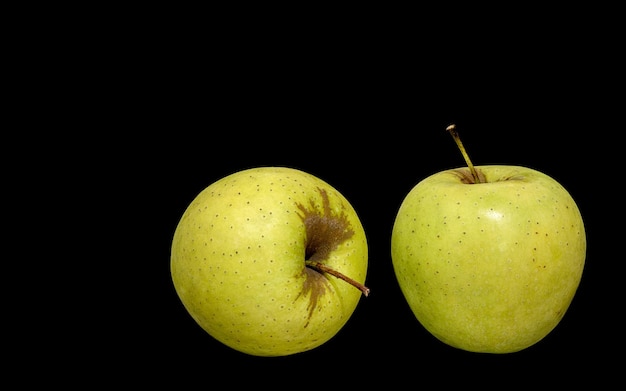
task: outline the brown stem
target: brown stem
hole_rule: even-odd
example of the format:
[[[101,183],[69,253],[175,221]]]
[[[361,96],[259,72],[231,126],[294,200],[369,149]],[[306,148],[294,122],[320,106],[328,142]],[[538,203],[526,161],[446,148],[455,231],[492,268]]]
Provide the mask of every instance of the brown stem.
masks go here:
[[[474,183],[480,183],[482,182],[466,151],[458,133],[456,129],[456,125],[451,123],[446,129],[451,135],[456,143],[462,154],[466,163],[468,166],[473,178],[474,178]]]
[[[367,297],[370,293],[370,289],[364,285],[337,271],[319,262],[315,261],[306,261],[306,266],[314,269],[320,272],[324,272],[332,275],[347,282],[357,288]]]

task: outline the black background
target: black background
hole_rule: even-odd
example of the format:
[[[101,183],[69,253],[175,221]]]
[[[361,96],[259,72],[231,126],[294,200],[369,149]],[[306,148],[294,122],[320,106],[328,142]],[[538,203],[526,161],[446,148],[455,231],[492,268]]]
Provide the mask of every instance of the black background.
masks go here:
[[[149,302],[154,306],[139,322],[138,340],[151,336],[149,345],[139,355],[166,365],[173,375],[202,378],[205,372],[218,376],[232,368],[254,368],[274,377],[285,371],[311,371],[322,377],[324,372],[358,376],[372,381],[409,376],[416,370],[426,375],[438,368],[486,370],[521,376],[528,374],[554,376],[555,366],[585,373],[610,351],[613,338],[608,331],[616,320],[604,304],[613,296],[607,274],[615,270],[601,254],[604,239],[598,194],[606,191],[590,173],[602,169],[589,163],[590,156],[598,153],[593,140],[602,134],[584,104],[569,96],[566,104],[555,108],[552,104],[568,94],[553,90],[526,88],[523,81],[506,86],[527,96],[526,101],[498,102],[497,91],[480,91],[493,97],[483,102],[472,92],[460,98],[453,90],[439,100],[420,94],[415,86],[400,89],[400,78],[387,88],[361,84],[366,76],[307,81],[286,75],[278,88],[273,80],[257,84],[258,75],[243,80],[227,100],[180,103],[164,118],[172,130],[166,137],[168,146],[156,155],[166,157],[166,163],[145,169],[155,175],[145,193],[157,203],[150,221],[144,223],[154,235],[145,246],[144,281],[154,291],[147,291],[142,306]],[[431,337],[414,318],[398,288],[391,266],[389,240],[394,217],[405,194],[421,179],[439,170],[464,165],[462,157],[445,128],[449,123],[456,123],[475,164],[518,164],[541,170],[565,185],[579,205],[587,228],[588,251],[583,280],[568,312],[556,329],[540,342],[521,352],[508,355],[471,354],[447,346]],[[361,301],[349,323],[329,342],[312,351],[289,357],[261,358],[248,356],[221,345],[201,330],[184,310],[173,289],[169,274],[169,246],[177,221],[194,196],[213,181],[238,170],[263,165],[281,165],[299,168],[322,178],[342,192],[357,210],[368,235],[370,262],[367,284],[373,293]]]
[[[507,384],[587,378],[595,381],[615,374],[622,348],[617,329],[621,303],[617,286],[620,255],[610,250],[619,232],[619,193],[614,182],[620,119],[624,111],[620,104],[615,49],[569,24],[533,40],[526,35],[527,24],[512,26],[504,38],[490,29],[472,29],[445,36],[446,27],[417,29],[414,22],[380,26],[367,22],[331,33],[315,23],[293,35],[299,21],[279,25],[257,23],[245,28],[255,15],[221,25],[160,11],[157,18],[141,13],[101,30],[82,45],[81,60],[66,71],[72,87],[55,77],[52,91],[71,90],[73,104],[47,114],[52,123],[77,129],[80,133],[48,135],[51,140],[77,145],[59,167],[49,171],[76,173],[78,189],[64,196],[57,220],[73,223],[70,240],[92,250],[71,250],[81,260],[63,299],[74,322],[63,322],[64,337],[55,337],[44,362],[52,361],[60,351],[72,356],[85,374],[98,381],[177,382],[209,386],[218,384],[313,385],[434,384],[497,385],[503,375]],[[583,278],[569,310],[558,326],[542,341],[518,353],[499,355],[469,353],[444,345],[425,331],[413,316],[396,283],[390,259],[390,232],[398,207],[411,188],[423,178],[440,170],[465,165],[462,157],[445,127],[455,122],[474,164],[512,164],[535,168],[557,179],[577,201],[587,228],[588,250]],[[176,295],[169,274],[170,243],[179,218],[196,195],[213,181],[242,169],[271,165],[289,166],[312,173],[338,189],[356,207],[369,241],[368,297],[362,299],[349,322],[331,341],[311,351],[287,357],[266,358],[247,356],[212,340],[188,315]],[[539,18],[533,26],[551,31],[552,20]],[[78,215],[68,219],[66,213],[80,204]]]

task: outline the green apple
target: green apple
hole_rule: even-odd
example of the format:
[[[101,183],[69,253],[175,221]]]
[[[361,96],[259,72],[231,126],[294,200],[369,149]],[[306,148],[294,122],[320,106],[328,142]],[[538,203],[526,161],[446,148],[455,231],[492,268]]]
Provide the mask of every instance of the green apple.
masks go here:
[[[176,292],[191,317],[210,335],[227,346],[244,353],[256,356],[284,356],[311,350],[330,340],[347,322],[356,308],[361,296],[370,292],[364,284],[368,266],[368,247],[364,230],[356,211],[342,194],[326,182],[308,172],[286,167],[257,167],[233,173],[212,183],[197,195],[184,212],[174,232],[171,248],[170,271]]]
[[[550,176],[531,168],[511,165],[488,165],[473,167],[452,125],[450,130],[468,163],[468,167],[444,170],[423,179],[412,188],[400,205],[392,230],[391,243],[391,257],[397,281],[408,304],[421,325],[439,340],[453,347],[473,352],[490,353],[510,353],[522,350],[540,341],[554,329],[563,317],[572,301],[582,276],[586,255],[586,236],[582,217],[575,201],[565,188]]]

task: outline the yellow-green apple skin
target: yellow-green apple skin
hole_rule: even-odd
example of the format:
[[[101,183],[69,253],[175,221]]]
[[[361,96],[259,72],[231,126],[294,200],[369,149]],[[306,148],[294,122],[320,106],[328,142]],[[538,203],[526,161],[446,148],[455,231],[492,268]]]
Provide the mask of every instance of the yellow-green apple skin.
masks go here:
[[[486,165],[476,167],[485,183],[474,183],[469,168],[445,170],[427,177],[412,188],[400,205],[392,230],[391,243],[392,262],[399,286],[413,313],[426,330],[446,344],[467,351],[485,353],[510,353],[520,351],[540,341],[553,330],[562,319],[571,303],[581,281],[586,255],[586,234],[580,210],[571,195],[557,181],[541,172],[522,166]]]
[[[328,183],[309,173],[290,167],[258,167],[239,171],[216,181],[201,191],[184,212],[174,232],[171,250],[170,268],[173,285],[183,305],[196,322],[210,335],[227,346],[244,353],[256,356],[284,356],[311,350],[330,340],[347,322],[356,308],[362,294],[359,289],[343,280],[305,266],[305,260],[317,261],[359,282],[364,284],[368,265],[368,247],[364,229],[356,212],[346,198]]]

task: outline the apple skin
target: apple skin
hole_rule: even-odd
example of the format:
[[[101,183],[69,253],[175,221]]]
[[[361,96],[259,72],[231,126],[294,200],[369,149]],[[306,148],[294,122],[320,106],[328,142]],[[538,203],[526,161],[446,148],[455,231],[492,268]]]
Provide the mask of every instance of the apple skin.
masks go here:
[[[344,196],[329,184],[315,176],[297,169],[285,167],[257,167],[236,172],[212,183],[196,196],[182,216],[173,235],[170,265],[172,280],[178,296],[193,319],[210,335],[227,346],[244,353],[256,356],[284,356],[311,350],[330,340],[347,322],[356,308],[362,294],[359,289],[345,281],[305,266],[305,259],[313,258],[355,280],[364,284],[368,265],[368,249],[365,232],[355,210]]]
[[[413,187],[402,202],[392,228],[391,253],[394,270],[399,286],[413,313],[426,330],[446,344],[467,351],[483,353],[510,353],[522,350],[540,341],[554,329],[566,313],[581,280],[586,256],[586,237],[582,216],[573,198],[556,180],[536,170],[520,166],[486,165],[474,167],[485,177],[487,183],[473,184],[469,168],[449,169],[429,176]]]

